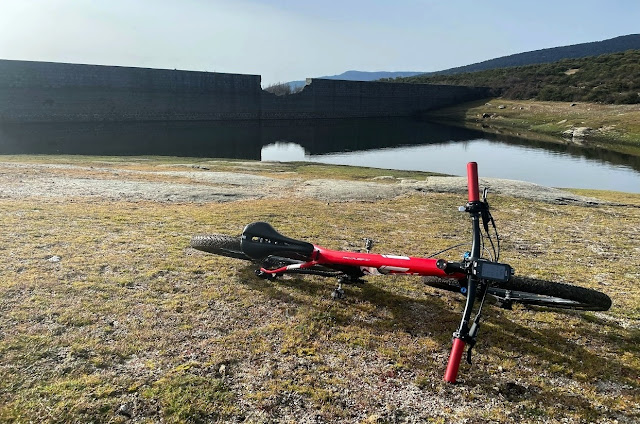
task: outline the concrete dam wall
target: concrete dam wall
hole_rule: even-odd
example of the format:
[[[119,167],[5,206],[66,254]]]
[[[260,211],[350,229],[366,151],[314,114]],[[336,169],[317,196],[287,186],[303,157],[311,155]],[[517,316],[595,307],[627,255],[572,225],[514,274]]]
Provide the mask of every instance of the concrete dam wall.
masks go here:
[[[261,90],[261,76],[252,75],[58,63],[0,60],[0,123],[136,121],[205,121],[228,120],[342,118],[407,116],[416,115],[428,110],[488,96],[488,89],[454,86],[310,79],[301,93],[278,96]]]

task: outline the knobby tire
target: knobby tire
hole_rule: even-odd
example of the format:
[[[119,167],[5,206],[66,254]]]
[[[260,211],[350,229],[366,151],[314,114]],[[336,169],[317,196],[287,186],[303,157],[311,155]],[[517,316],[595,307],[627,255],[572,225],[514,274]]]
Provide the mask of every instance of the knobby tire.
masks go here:
[[[487,292],[498,299],[502,304],[514,303],[557,308],[602,311],[607,310],[611,307],[611,299],[605,294],[595,290],[562,283],[523,277],[515,276],[506,282],[492,282]],[[432,287],[456,292],[460,292],[461,286],[456,280],[433,277],[425,277],[423,282]]]
[[[494,289],[491,294],[503,297],[507,296],[514,302],[531,305],[559,308],[602,311],[610,309],[611,304],[611,300],[607,295],[596,290],[572,285],[530,278],[513,276],[509,281],[502,283],[495,283],[490,286]]]
[[[197,235],[192,237],[190,244],[191,247],[198,250],[214,254],[233,258],[251,261],[250,257],[243,253],[241,246],[241,242],[240,237],[236,237],[222,234],[213,234],[209,235]]]
[[[190,244],[191,247],[198,250],[222,256],[251,261],[253,260],[243,252],[241,248],[241,238],[222,234],[212,234],[210,235],[197,235],[192,237]],[[301,274],[316,275],[326,277],[337,277],[343,273],[320,266],[316,266],[308,269],[294,269],[287,272],[291,274]],[[279,267],[302,262],[302,261],[284,257],[272,256],[266,261],[264,265],[270,268],[279,268]]]

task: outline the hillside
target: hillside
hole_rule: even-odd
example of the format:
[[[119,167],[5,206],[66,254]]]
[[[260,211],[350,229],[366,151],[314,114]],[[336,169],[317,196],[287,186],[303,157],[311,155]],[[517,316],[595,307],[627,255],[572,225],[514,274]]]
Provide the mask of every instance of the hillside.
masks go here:
[[[640,50],[630,50],[625,52],[577,59],[565,59],[552,63],[509,68],[505,68],[453,75],[423,75],[393,80],[396,82],[463,85],[492,87],[495,95],[514,100],[535,99],[544,101],[595,102],[613,104],[631,104],[640,103]]]
[[[629,50],[640,49],[640,34],[631,34],[601,41],[577,44],[573,45],[543,49],[501,57],[469,65],[449,69],[431,73],[432,74],[447,74],[447,75],[510,67],[523,66],[535,64],[550,63],[565,59],[586,57],[626,51]]]

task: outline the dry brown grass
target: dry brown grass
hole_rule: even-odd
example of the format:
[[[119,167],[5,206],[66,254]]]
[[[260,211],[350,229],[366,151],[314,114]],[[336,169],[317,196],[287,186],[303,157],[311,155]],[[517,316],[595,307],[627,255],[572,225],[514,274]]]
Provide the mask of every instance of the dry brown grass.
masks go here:
[[[126,422],[130,419],[116,412],[123,404],[137,422],[277,421],[342,422],[464,421],[557,422],[634,422],[640,419],[640,295],[635,286],[640,270],[640,209],[632,206],[586,207],[548,204],[504,197],[493,197],[494,213],[504,240],[503,260],[512,264],[519,274],[575,283],[607,292],[615,306],[606,313],[552,311],[540,308],[518,308],[509,312],[489,305],[472,366],[463,365],[458,386],[441,382],[452,332],[458,324],[463,298],[423,286],[418,278],[372,278],[362,286],[346,287],[347,298],[337,302],[329,298],[334,280],[291,277],[274,282],[257,279],[248,263],[201,253],[187,247],[191,234],[220,232],[237,235],[248,221],[267,220],[285,234],[334,248],[360,248],[363,236],[377,240],[375,251],[421,256],[468,239],[468,222],[455,208],[464,200],[458,195],[420,193],[391,201],[330,203],[309,199],[276,199],[200,204],[91,201],[87,199],[0,199],[0,248],[4,259],[0,264],[0,422]]]

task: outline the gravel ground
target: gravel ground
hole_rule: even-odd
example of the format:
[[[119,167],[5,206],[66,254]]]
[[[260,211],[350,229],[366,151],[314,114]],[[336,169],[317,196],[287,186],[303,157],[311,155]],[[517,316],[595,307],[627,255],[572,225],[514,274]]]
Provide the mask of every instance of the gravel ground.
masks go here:
[[[352,181],[321,179],[304,180],[294,175],[287,178],[275,178],[240,172],[218,172],[205,169],[178,171],[141,171],[108,167],[90,167],[71,165],[0,162],[0,198],[60,197],[91,197],[131,201],[144,200],[164,202],[219,202],[270,197],[310,197],[330,201],[368,200],[387,199],[417,191],[466,193],[466,179],[461,177],[427,177],[424,181],[378,177],[375,181]],[[488,178],[479,180],[481,187],[487,187],[494,193],[555,203],[602,204],[600,200],[577,195],[560,190],[520,181]]]

